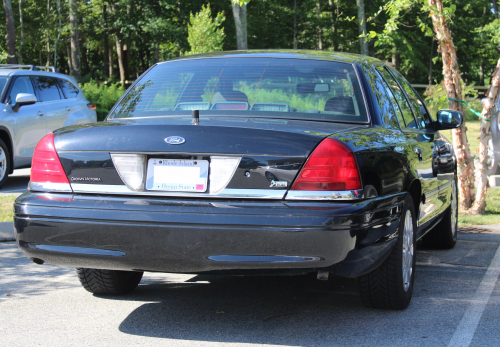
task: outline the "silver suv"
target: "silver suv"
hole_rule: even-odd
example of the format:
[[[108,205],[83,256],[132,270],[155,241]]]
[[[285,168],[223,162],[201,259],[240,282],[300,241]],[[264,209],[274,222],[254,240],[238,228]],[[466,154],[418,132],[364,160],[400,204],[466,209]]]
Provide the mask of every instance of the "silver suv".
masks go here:
[[[74,78],[57,72],[53,67],[26,65],[16,65],[0,64],[0,105],[3,111],[0,117],[0,187],[4,184],[8,176],[14,169],[30,167],[35,147],[39,140],[48,133],[65,126],[96,122],[95,105],[90,105]],[[52,72],[39,71],[43,68],[52,70]]]

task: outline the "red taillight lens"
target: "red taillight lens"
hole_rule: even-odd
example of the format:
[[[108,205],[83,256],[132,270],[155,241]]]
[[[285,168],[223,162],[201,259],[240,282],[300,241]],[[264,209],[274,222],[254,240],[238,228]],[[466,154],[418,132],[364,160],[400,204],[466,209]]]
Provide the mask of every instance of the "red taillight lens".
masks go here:
[[[33,156],[30,181],[40,183],[69,183],[56,151],[53,138],[54,136],[52,132],[41,139],[36,146]]]
[[[91,103],[87,104],[88,107],[93,110],[96,110],[96,105],[94,104],[89,104]]]
[[[313,152],[302,169],[298,177],[292,186],[292,190],[327,191],[336,191],[360,189],[361,185],[359,173],[356,161],[353,153],[347,146],[333,139],[328,138],[323,140]]]

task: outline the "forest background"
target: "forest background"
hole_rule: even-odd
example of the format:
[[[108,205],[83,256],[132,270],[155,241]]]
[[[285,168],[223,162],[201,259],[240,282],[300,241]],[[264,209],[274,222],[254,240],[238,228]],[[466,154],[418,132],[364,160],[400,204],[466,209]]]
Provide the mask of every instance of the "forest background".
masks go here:
[[[56,65],[61,72],[71,74],[71,44],[70,2],[74,6],[78,36],[81,82],[114,80],[120,80],[120,63],[124,66],[124,80],[133,80],[155,62],[184,55],[191,50],[188,40],[188,26],[191,14],[197,14],[208,2],[200,0],[22,0],[3,0],[11,4],[14,21],[17,63],[41,65]],[[358,11],[355,0],[252,0],[246,4],[248,49],[319,49],[329,51],[360,53]],[[412,84],[438,84],[442,79],[442,64],[437,43],[431,30],[432,23],[428,13],[415,6],[399,13],[396,19],[399,28],[388,37],[382,36],[389,15],[387,11],[380,11],[388,1],[382,0],[364,0],[365,21],[368,44],[368,54],[385,61],[392,61]],[[452,13],[450,27],[457,50],[462,78],[466,85],[487,86],[498,59],[498,4],[489,0],[452,0],[443,3]],[[210,0],[212,15],[222,14],[226,18],[219,24],[224,31],[223,50],[237,50],[237,42],[232,0]],[[0,62],[7,63],[7,44],[4,40],[0,45]],[[7,21],[0,21],[0,36],[7,38]]]

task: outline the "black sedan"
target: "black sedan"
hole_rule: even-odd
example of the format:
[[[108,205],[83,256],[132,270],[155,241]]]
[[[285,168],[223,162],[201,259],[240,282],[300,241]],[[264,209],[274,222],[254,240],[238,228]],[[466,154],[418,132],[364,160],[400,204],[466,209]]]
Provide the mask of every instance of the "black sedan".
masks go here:
[[[462,114],[447,109],[431,116],[421,98],[399,72],[376,59],[352,54],[311,51],[237,51],[185,57],[154,65],[133,84],[111,111],[105,122],[62,128],[42,139],[35,148],[29,190],[15,201],[15,227],[18,246],[33,262],[75,267],[84,289],[96,294],[123,294],[134,290],[145,271],[201,274],[282,275],[317,273],[319,279],[327,279],[329,274],[358,279],[362,302],[368,307],[404,309],[411,299],[414,282],[416,240],[421,239],[432,248],[453,248],[457,238],[457,197],[456,166],[441,166],[433,176],[433,149],[448,142],[438,131],[462,125]]]

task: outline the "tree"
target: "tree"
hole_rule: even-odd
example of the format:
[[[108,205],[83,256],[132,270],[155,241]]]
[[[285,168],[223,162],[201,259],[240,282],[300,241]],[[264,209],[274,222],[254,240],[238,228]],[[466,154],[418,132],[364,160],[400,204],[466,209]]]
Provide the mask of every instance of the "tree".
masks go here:
[[[481,123],[480,133],[479,162],[478,169],[480,177],[478,183],[475,200],[473,205],[469,212],[471,214],[484,214],[486,205],[485,196],[486,198],[488,163],[487,165],[488,155],[488,142],[491,137],[491,132],[490,130],[491,122],[486,120],[491,120],[492,112],[495,105],[495,101],[498,100],[500,79],[500,60],[499,58],[496,69],[493,75],[491,84],[488,90],[487,95],[481,115],[483,119]]]
[[[237,50],[244,50],[248,49],[247,36],[247,5],[251,0],[232,0],[232,6],[236,30],[237,44]]]
[[[212,15],[210,5],[204,6],[203,4],[201,11],[194,15],[190,14],[190,24],[188,24],[188,41],[191,47],[191,51],[187,54],[197,54],[218,51],[222,51],[223,46],[222,46],[225,36],[223,28],[219,28],[225,19],[223,13],[218,13],[216,18],[212,21]]]
[[[15,35],[14,18],[12,8],[11,0],[3,0],[6,19],[7,29],[7,51],[9,55],[8,60],[8,64],[16,64],[15,49]]]
[[[71,62],[72,60],[71,69],[71,75],[78,80],[81,76],[80,50],[79,43],[78,20],[78,15],[77,0],[69,0],[69,9],[71,29]]]
[[[442,54],[444,85],[449,99],[463,100],[462,87],[457,57],[457,53],[452,38],[451,32],[448,27],[448,17],[451,12],[445,13],[443,7],[442,0],[428,0],[429,9],[437,39]],[[460,206],[462,210],[469,209],[472,205],[474,193],[474,165],[473,160],[470,154],[466,133],[466,128],[464,124],[462,127],[453,131],[453,140],[454,148],[457,158],[457,172],[460,190]],[[463,111],[462,105],[458,101],[448,100],[449,108],[459,111]]]
[[[360,38],[361,54],[366,55],[368,55],[368,43],[365,36],[367,35],[365,12],[364,0],[356,0],[357,9],[358,13],[358,18],[359,32]]]

